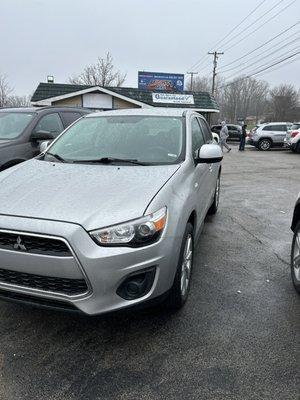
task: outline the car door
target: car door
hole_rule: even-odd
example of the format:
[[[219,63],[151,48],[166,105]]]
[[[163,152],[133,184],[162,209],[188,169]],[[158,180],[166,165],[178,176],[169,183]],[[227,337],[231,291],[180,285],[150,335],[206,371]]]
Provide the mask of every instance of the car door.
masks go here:
[[[284,139],[286,135],[287,131],[287,125],[285,124],[281,124],[283,125],[274,125],[273,128],[273,132],[274,140],[273,138],[274,143],[281,144],[279,143],[284,143]]]
[[[50,132],[53,136],[55,139],[64,129],[64,127],[60,117],[58,113],[51,113],[44,115],[40,118],[31,133],[35,132],[42,131]],[[34,156],[40,153],[40,144],[42,144],[38,141],[32,141],[32,146],[33,156]]]
[[[208,186],[209,194],[208,196],[210,200],[213,196],[215,191],[216,185],[217,180],[219,172],[219,165],[215,163],[210,163],[212,164],[208,164],[208,171],[209,169],[208,177],[209,179],[208,183],[209,187]],[[207,123],[204,119],[200,118],[198,118],[199,123],[202,131],[203,137],[204,135],[205,144],[215,144],[214,140],[213,139],[211,131]]]
[[[207,210],[209,206],[210,194],[210,181],[211,177],[210,172],[210,168],[209,164],[195,163],[193,181],[193,190],[195,194],[195,201],[198,218],[202,222],[205,217]],[[198,151],[205,143],[205,139],[202,132],[197,116],[193,116],[191,119],[192,152],[192,155],[195,160]]]

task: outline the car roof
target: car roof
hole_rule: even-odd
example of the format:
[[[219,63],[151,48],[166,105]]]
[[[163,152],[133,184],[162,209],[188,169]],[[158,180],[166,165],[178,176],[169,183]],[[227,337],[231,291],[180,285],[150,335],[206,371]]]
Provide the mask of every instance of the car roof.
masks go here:
[[[289,122],[267,122],[269,123],[265,123],[259,126],[275,125],[292,124]]]
[[[201,115],[192,110],[183,108],[169,108],[157,107],[159,108],[154,108],[132,109],[115,110],[105,111],[100,111],[87,115],[87,118],[93,117],[110,116],[119,116],[117,115],[124,116],[160,116],[181,117],[185,115],[183,114],[190,113],[194,113],[198,115],[203,118]]]
[[[82,113],[86,114],[91,112],[91,110],[83,108],[75,107],[64,107],[50,106],[46,106],[44,107],[6,107],[0,108],[0,112],[17,112],[24,113],[32,112],[39,113],[47,110],[58,111],[69,111]]]

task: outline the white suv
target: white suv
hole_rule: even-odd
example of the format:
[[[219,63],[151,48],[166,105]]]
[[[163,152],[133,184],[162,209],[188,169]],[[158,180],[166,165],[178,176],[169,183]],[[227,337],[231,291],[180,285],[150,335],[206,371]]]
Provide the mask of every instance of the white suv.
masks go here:
[[[284,140],[288,131],[292,125],[292,123],[284,122],[271,122],[273,123],[268,123],[260,125],[255,128],[250,132],[248,141],[247,143],[256,147],[260,150],[266,151],[273,147],[284,147]]]
[[[285,141],[285,145],[290,148],[293,152],[300,153],[300,122],[296,122],[298,123],[294,123],[288,131],[286,135]]]

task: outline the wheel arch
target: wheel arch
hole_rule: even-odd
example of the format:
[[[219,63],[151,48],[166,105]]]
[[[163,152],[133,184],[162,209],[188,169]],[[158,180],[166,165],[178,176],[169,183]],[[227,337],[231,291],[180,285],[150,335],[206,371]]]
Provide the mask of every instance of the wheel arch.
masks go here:
[[[297,223],[300,221],[300,201],[296,206],[294,212],[292,222],[291,228],[294,232],[295,231]]]

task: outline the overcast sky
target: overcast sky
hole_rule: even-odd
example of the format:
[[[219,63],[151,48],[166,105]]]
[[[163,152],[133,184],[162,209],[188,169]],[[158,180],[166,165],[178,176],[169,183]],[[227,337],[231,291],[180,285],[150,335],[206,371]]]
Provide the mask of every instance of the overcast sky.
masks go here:
[[[238,0],[84,0],[0,0],[0,74],[6,74],[15,94],[22,95],[33,93],[39,82],[45,82],[48,74],[53,75],[57,83],[67,82],[69,76],[80,72],[85,65],[95,62],[96,58],[110,51],[113,56],[116,67],[127,74],[125,86],[137,86],[137,70],[185,73],[191,69],[192,65],[201,60],[200,66],[193,68],[203,75],[210,74],[212,67],[210,58],[204,58],[206,53],[233,28],[247,16],[263,0],[251,0],[247,2]],[[219,59],[219,68],[242,56],[298,21],[300,14],[300,0],[296,0],[293,4],[269,22],[264,23],[294,0],[288,0],[267,0],[238,28],[217,49],[226,53]],[[262,64],[269,64],[296,52],[299,47],[299,40],[286,45],[299,37],[299,24],[259,51],[231,66],[240,66],[236,70],[228,71],[225,76],[235,75],[239,70],[256,61],[261,61],[242,72],[257,71]],[[300,87],[299,56],[297,61],[260,77],[273,84],[290,83]],[[231,49],[227,49],[260,25],[264,25]],[[268,54],[277,49],[278,51],[265,60],[260,53]],[[225,43],[235,35],[235,39]],[[256,22],[265,12],[267,14]],[[278,43],[285,40],[282,46]],[[273,11],[267,13],[274,6]]]

